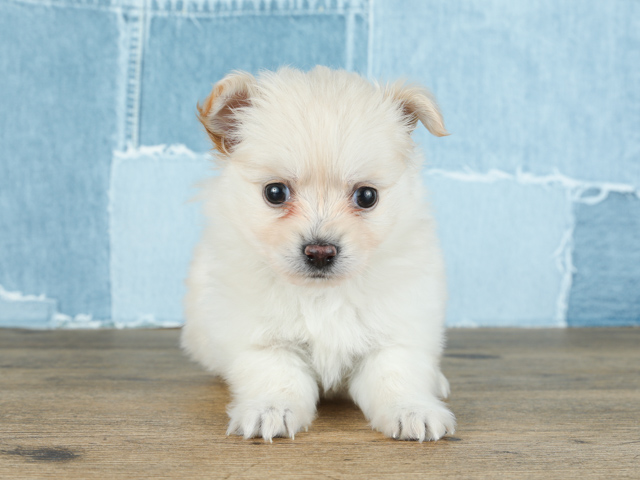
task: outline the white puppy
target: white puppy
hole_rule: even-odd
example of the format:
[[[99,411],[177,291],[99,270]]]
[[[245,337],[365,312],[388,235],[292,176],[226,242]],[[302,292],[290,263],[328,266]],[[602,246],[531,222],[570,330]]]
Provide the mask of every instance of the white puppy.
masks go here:
[[[288,67],[256,78],[246,73],[232,73],[219,82],[199,110],[201,120],[218,151],[220,174],[203,187],[204,208],[209,222],[195,251],[187,284],[186,320],[181,343],[191,357],[228,382],[233,396],[228,433],[271,440],[275,436],[291,436],[312,423],[320,393],[347,393],[362,410],[372,426],[391,438],[432,441],[454,431],[455,417],[439,399],[449,394],[449,384],[438,367],[444,342],[445,285],[443,261],[425,199],[420,174],[422,160],[410,135],[419,120],[435,136],[447,135],[442,118],[433,98],[424,89],[398,84],[382,87],[368,82],[356,74],[319,67],[305,73]]]

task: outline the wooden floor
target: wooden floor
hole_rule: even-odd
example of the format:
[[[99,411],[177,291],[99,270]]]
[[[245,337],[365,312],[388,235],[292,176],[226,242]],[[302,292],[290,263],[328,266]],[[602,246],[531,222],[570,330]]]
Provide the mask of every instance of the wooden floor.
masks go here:
[[[454,330],[449,332],[449,346],[442,366],[452,385],[451,407],[458,419],[458,432],[434,444],[393,441],[370,429],[359,410],[348,402],[321,402],[318,417],[307,433],[299,433],[294,440],[275,439],[273,444],[225,436],[227,392],[225,386],[185,359],[177,347],[178,330],[32,332],[0,329],[0,478],[262,478],[508,478],[640,478],[640,329],[526,330]]]

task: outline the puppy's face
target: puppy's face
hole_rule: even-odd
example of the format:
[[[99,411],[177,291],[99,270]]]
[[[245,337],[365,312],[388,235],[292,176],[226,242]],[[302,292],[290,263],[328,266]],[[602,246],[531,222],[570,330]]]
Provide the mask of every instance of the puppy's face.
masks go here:
[[[255,79],[247,74],[234,74],[221,81],[200,109],[201,119],[214,143],[223,156],[223,178],[219,184],[220,206],[269,267],[295,284],[334,284],[363,270],[398,220],[420,202],[415,173],[419,166],[413,158],[413,143],[409,135],[419,118],[435,135],[446,135],[439,112],[430,97],[420,89],[395,86],[383,88],[372,85],[356,75],[319,67],[308,73],[287,69]]]

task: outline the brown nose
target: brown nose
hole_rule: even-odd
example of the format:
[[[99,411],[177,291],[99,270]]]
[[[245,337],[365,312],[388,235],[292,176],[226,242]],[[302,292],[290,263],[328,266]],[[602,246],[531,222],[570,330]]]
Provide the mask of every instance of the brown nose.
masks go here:
[[[309,264],[316,268],[324,268],[331,264],[332,261],[337,254],[337,248],[333,245],[316,245],[313,244],[304,246],[304,253],[307,257]]]

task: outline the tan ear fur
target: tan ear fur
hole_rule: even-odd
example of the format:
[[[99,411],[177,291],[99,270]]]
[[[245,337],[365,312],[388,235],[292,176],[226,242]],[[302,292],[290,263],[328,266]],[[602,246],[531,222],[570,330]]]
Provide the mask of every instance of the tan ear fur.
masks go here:
[[[237,124],[236,111],[240,108],[251,106],[251,97],[254,92],[256,81],[253,76],[245,72],[235,72],[226,76],[214,86],[211,92],[202,104],[198,103],[198,118],[205,128],[215,147],[221,154],[226,155],[230,154],[239,141],[236,130]]]
[[[387,94],[391,95],[400,105],[406,118],[411,130],[415,129],[418,120],[434,135],[440,137],[449,135],[445,127],[443,118],[436,102],[432,94],[425,88],[415,85],[406,85],[402,83],[397,83],[387,86]]]

